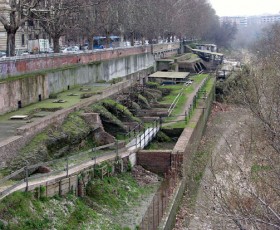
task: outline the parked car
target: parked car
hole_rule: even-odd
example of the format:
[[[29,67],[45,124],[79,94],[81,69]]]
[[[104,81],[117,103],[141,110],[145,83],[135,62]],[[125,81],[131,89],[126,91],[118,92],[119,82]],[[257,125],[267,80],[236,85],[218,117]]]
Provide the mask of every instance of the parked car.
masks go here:
[[[6,52],[0,51],[0,58],[5,57],[6,57]]]
[[[129,41],[124,41],[124,43],[123,43],[125,47],[130,47],[131,46],[131,42]]]
[[[23,51],[20,55],[21,56],[26,56],[31,54],[27,51]]]
[[[77,46],[72,46],[71,47],[67,47],[61,51],[63,52],[61,53],[75,53],[79,51],[79,47]]]
[[[142,43],[141,41],[134,41],[134,46],[138,46],[143,44]]]
[[[54,53],[54,50],[52,48],[48,48],[47,54],[48,53]]]

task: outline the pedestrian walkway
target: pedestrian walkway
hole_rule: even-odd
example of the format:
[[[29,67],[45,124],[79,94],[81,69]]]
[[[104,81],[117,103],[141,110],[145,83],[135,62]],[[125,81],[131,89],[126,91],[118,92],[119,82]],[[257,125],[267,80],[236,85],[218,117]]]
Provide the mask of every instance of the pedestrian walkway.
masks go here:
[[[198,84],[199,85],[194,85],[194,91],[188,95],[188,98],[184,106],[184,110],[183,108],[182,113],[178,114],[175,119],[169,122],[166,122],[162,124],[163,127],[167,126],[177,121],[182,121],[182,117],[184,117],[188,114],[189,114],[192,108],[194,99],[198,94],[202,87],[204,86],[208,79],[206,77],[205,79]],[[187,87],[189,87],[188,85]]]
[[[33,186],[31,187],[36,187],[49,181],[58,180],[78,173],[97,164],[99,164],[104,161],[113,160],[117,157],[123,158],[127,157],[136,152],[139,148],[142,149],[149,144],[156,135],[160,128],[159,126],[147,128],[143,133],[139,134],[134,138],[123,148],[115,152],[112,152],[105,154],[99,156],[86,161],[83,163],[75,166],[69,167],[68,171],[63,170],[58,173],[54,174],[50,173],[47,175],[42,174],[38,177],[33,178],[28,176],[28,181],[23,180],[14,185],[8,186],[4,186],[0,184],[0,200],[16,191],[23,191],[27,188]]]

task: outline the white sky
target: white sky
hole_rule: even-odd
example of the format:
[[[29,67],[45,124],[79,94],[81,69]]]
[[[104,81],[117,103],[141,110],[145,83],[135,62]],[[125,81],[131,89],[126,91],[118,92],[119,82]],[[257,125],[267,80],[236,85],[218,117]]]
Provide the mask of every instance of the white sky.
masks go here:
[[[209,0],[212,6],[215,10],[217,15],[220,16],[249,16],[253,15],[272,14],[276,14],[280,13],[280,0]]]

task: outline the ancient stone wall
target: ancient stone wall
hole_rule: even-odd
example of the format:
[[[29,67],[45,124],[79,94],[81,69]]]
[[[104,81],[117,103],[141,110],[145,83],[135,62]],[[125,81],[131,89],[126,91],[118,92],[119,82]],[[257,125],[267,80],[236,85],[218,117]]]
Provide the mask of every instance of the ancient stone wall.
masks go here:
[[[113,95],[120,92],[124,89],[130,86],[134,83],[138,81],[139,79],[144,78],[150,73],[151,69],[147,69],[145,70],[139,71],[126,76],[127,81],[120,82],[109,87],[102,92],[102,94],[98,95],[85,99],[83,99],[80,103],[75,105],[70,108],[65,109],[57,111],[50,115],[42,118],[36,121],[27,124],[17,129],[16,134],[17,136],[13,137],[6,141],[0,142],[0,166],[4,166],[9,160],[14,158],[20,149],[35,135],[40,132],[49,125],[55,123],[62,123],[65,118],[67,117],[69,113],[76,111],[80,109],[88,106],[98,101]]]

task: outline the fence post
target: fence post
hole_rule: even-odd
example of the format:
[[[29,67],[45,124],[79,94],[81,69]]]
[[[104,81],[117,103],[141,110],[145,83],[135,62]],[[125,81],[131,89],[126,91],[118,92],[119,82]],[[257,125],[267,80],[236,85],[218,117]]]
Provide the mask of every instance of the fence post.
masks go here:
[[[66,162],[67,160],[66,165],[66,177],[68,177],[69,173],[69,160],[67,155]]]
[[[94,145],[92,149],[92,152],[95,153],[96,151],[96,146]]]
[[[115,144],[116,142],[116,156],[118,159],[118,141],[117,138]]]
[[[28,167],[26,164],[25,170],[25,174],[26,188],[25,190],[27,193],[28,189]]]
[[[153,134],[152,132],[152,137],[153,139],[156,135],[156,125],[154,120],[153,125],[153,129],[152,127]]]
[[[144,126],[144,136],[143,145],[143,149],[145,147],[146,133],[146,128]]]

